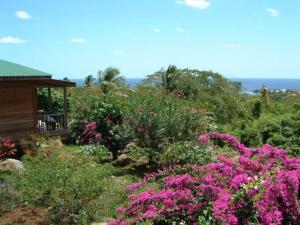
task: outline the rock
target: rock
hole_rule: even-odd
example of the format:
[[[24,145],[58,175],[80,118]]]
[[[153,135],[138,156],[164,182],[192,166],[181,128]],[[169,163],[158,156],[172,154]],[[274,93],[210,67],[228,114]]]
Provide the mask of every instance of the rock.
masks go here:
[[[129,149],[133,148],[137,146],[137,143],[133,141],[134,142],[130,142],[130,143],[126,145],[125,149]]]
[[[121,154],[118,158],[118,159],[113,162],[114,165],[122,167],[126,166],[132,163],[136,163],[137,162],[125,154]]]
[[[62,148],[63,146],[63,144],[61,140],[59,139],[55,139],[53,142],[53,146],[56,148]]]
[[[43,143],[39,146],[42,148],[50,148],[51,146],[47,144],[43,144]]]
[[[7,159],[1,162],[0,163],[0,171],[4,171],[13,172],[18,171],[16,172],[21,172],[25,170],[24,167],[23,163],[21,161],[14,159]]]

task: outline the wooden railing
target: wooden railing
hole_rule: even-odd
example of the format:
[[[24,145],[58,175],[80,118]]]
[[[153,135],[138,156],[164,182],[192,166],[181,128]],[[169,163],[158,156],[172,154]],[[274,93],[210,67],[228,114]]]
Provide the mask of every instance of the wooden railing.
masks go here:
[[[37,117],[36,132],[41,134],[46,133],[56,133],[62,131],[64,131],[66,128],[66,117],[64,113],[56,113],[52,114],[46,113],[38,113]]]

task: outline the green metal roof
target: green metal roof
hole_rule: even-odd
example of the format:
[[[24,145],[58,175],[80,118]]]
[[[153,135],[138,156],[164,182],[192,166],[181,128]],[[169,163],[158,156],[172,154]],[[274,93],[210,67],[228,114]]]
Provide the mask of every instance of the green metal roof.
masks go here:
[[[31,78],[51,78],[51,75],[47,73],[37,70],[27,67],[17,64],[2,60],[0,60],[0,78],[14,79]]]

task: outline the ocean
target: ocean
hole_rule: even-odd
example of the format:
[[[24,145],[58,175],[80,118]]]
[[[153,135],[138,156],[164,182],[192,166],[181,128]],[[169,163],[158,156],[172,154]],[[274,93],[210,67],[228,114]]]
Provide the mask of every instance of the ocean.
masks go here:
[[[300,79],[269,79],[261,78],[257,79],[251,78],[232,78],[231,81],[237,81],[242,83],[242,87],[243,91],[251,92],[255,90],[261,89],[263,85],[265,85],[270,89],[285,89],[296,90],[300,90]],[[127,82],[131,88],[132,87],[136,86],[142,82],[143,78],[129,78],[128,77]],[[77,86],[82,86],[84,83],[84,79],[73,79],[72,81],[77,83]]]

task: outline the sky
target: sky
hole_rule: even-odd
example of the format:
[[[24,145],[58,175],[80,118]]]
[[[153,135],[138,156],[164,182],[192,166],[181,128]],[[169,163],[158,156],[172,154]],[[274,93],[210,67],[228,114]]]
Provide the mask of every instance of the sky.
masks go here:
[[[129,78],[143,77],[171,64],[175,65],[180,68],[187,68],[203,70],[212,70],[230,78],[300,78],[300,12],[300,0],[294,0],[46,0],[0,0],[0,59],[24,65],[53,74],[54,78],[61,78],[66,77],[76,79],[83,78],[89,74],[96,75],[98,71],[113,66],[120,69],[121,74]]]

